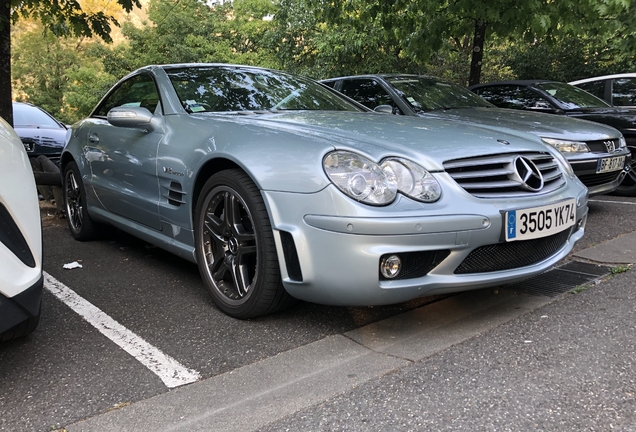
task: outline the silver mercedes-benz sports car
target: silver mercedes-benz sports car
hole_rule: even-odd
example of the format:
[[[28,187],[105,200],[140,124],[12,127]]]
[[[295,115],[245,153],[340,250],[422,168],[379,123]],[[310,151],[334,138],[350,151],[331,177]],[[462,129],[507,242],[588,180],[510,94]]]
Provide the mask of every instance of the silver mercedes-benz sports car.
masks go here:
[[[280,310],[298,299],[331,305],[375,305],[395,303],[426,295],[472,289],[515,281],[540,273],[566,256],[584,233],[587,211],[587,191],[561,153],[530,134],[449,120],[388,116],[370,112],[315,81],[277,71],[245,66],[213,64],[146,66],[121,79],[102,99],[89,117],[73,125],[61,162],[69,228],[76,240],[92,239],[102,222],[114,226],[198,264],[202,278],[217,306],[232,317],[249,318]]]

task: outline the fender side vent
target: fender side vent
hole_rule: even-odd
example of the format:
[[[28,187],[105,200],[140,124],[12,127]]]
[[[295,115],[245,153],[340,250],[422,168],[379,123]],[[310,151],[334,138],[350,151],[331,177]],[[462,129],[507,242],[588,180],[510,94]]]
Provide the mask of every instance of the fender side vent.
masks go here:
[[[303,278],[296,247],[293,237],[290,232],[280,231],[280,235],[283,249],[284,257],[288,275],[291,280],[302,282]]]
[[[172,181],[168,188],[168,192],[167,196],[163,195],[167,198],[169,204],[176,206],[181,206],[179,205],[185,204],[184,199],[185,194],[182,190],[182,187],[180,183]]]

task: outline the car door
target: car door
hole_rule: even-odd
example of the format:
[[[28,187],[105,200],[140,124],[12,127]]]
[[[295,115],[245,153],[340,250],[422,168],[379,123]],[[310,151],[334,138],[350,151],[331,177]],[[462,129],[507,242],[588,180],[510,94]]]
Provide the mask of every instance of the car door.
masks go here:
[[[91,184],[102,205],[110,212],[154,229],[160,229],[159,202],[160,192],[157,174],[157,152],[159,144],[164,135],[161,130],[148,130],[115,126],[109,123],[106,118],[109,110],[115,107],[145,107],[156,115],[161,116],[161,105],[158,91],[153,78],[148,74],[140,74],[126,80],[107,96],[93,114],[84,149],[84,154],[91,168]]]

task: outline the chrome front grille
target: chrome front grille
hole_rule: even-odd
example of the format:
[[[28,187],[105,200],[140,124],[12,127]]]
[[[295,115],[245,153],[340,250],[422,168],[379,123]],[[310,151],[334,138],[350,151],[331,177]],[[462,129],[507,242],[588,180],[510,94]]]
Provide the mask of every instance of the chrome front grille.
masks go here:
[[[586,142],[591,152],[596,153],[612,153],[616,152],[619,148],[620,143],[618,139],[607,139],[609,140],[604,140],[590,141]]]
[[[445,171],[464,189],[471,194],[479,198],[517,197],[548,193],[563,187],[565,182],[561,169],[550,153],[519,153],[501,154],[448,161],[444,163]],[[532,190],[522,181],[518,167],[519,158],[531,161],[539,171],[543,179],[543,186],[538,190]]]

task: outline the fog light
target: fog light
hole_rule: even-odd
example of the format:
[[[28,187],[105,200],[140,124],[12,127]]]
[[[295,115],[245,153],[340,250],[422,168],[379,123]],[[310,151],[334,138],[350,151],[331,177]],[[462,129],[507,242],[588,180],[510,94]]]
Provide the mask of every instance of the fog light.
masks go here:
[[[381,273],[385,278],[390,279],[394,278],[398,275],[401,270],[402,264],[401,259],[396,255],[391,255],[383,259],[380,265],[380,269]]]

